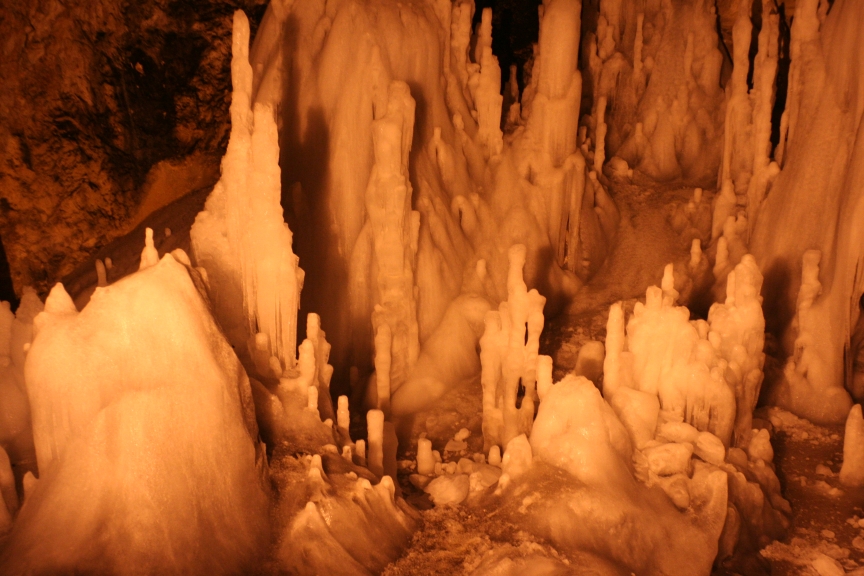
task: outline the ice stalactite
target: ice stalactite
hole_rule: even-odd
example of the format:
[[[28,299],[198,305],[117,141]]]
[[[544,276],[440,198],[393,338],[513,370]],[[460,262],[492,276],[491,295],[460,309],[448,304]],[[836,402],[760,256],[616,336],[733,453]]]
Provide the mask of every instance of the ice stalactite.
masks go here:
[[[292,250],[292,233],[282,218],[278,133],[272,104],[254,103],[253,98],[253,70],[249,60],[249,23],[241,10],[235,13],[233,32],[231,130],[227,151],[222,164],[222,177],[215,187],[191,231],[193,253],[197,263],[207,271],[216,313],[230,340],[245,360],[254,353],[251,348],[268,351],[279,361],[279,365],[271,364],[272,372],[260,376],[279,377],[284,369],[292,369],[296,360],[297,314],[304,275]],[[261,341],[257,334],[265,334],[267,342]]]
[[[783,371],[783,380],[771,390],[770,399],[772,404],[780,406],[817,423],[839,421],[846,414],[851,406],[849,394],[833,380],[833,372],[824,355],[820,353],[820,341],[824,340],[825,327],[821,325],[814,304],[822,293],[822,285],[819,279],[820,271],[821,251],[810,250],[804,253],[802,265],[802,278],[797,300],[796,313],[790,329],[795,333],[793,348],[794,352],[787,361]]]
[[[535,290],[528,291],[521,274],[525,263],[525,246],[515,245],[509,251],[510,268],[508,279],[508,299],[500,304],[498,311],[488,311],[485,321],[485,330],[480,340],[482,372],[481,379],[483,391],[483,425],[484,445],[487,452],[493,445],[505,448],[511,440],[521,434],[530,433],[534,415],[536,391],[539,338],[544,325],[543,308],[546,299]]]

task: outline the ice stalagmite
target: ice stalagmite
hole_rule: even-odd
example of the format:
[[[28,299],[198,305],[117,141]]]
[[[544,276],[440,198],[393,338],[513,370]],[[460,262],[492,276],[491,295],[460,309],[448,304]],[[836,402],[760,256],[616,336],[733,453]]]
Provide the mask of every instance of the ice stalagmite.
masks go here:
[[[508,300],[501,303],[498,311],[492,311],[486,314],[486,329],[480,340],[482,371],[481,379],[483,390],[483,426],[484,444],[487,450],[494,445],[505,447],[508,442],[520,434],[530,432],[534,415],[539,339],[544,324],[543,309],[546,299],[535,290],[528,291],[522,277],[522,271],[525,261],[525,246],[515,244],[509,251],[510,269],[508,280]]]
[[[476,46],[476,62],[480,65],[480,69],[469,79],[469,83],[476,84],[473,91],[473,100],[477,112],[478,128],[477,138],[484,147],[485,156],[489,158],[500,154],[503,146],[503,135],[500,128],[503,97],[500,93],[501,72],[497,57],[493,56],[491,41],[492,8],[484,8],[479,31],[479,39]]]
[[[292,250],[292,234],[282,217],[278,133],[272,104],[254,104],[252,96],[253,70],[249,62],[249,23],[241,10],[234,15],[232,71],[231,135],[222,166],[222,175],[191,231],[192,248],[197,263],[207,271],[216,313],[232,344],[246,357],[248,340],[259,333],[268,336],[270,353],[278,359],[283,369],[294,366],[297,329],[297,312],[304,275]]]
[[[842,414],[848,412],[851,402],[848,394],[832,380],[832,371],[825,358],[819,351],[820,345],[824,340],[825,327],[820,325],[815,306],[822,292],[822,284],[819,279],[820,271],[821,251],[809,249],[802,258],[802,278],[797,301],[796,314],[791,325],[795,333],[794,352],[788,359],[783,371],[783,379],[771,392],[771,402],[816,422],[832,422],[842,419]]]
[[[648,289],[645,304],[638,303],[624,333],[623,316],[619,303],[611,308],[609,318],[604,383],[604,393],[628,428],[637,447],[645,442],[641,424],[632,420],[629,414],[645,413],[645,409],[634,410],[634,406],[648,406],[648,399],[641,394],[650,394],[659,398],[662,419],[689,423],[697,430],[710,432],[728,446],[744,440],[749,432],[753,409],[758,398],[763,376],[764,323],[759,293],[763,279],[751,256],[746,256],[729,276],[726,302],[713,305],[707,321],[690,321],[687,308],[674,306],[677,293],[672,286],[671,267],[667,267],[662,289],[655,286]],[[647,440],[654,435],[649,426]]]
[[[843,451],[843,463],[840,473],[840,483],[850,487],[859,487],[864,486],[864,418],[862,418],[862,408],[860,404],[856,404],[850,411],[846,421]]]
[[[725,122],[723,155],[718,185],[723,189],[746,190],[748,180],[740,181],[741,178],[749,178],[752,167],[751,103],[748,94],[747,77],[749,66],[749,51],[751,39],[752,25],[750,17],[750,1],[742,0],[738,4],[737,17],[732,30],[733,44],[733,69],[727,88],[727,98]]]
[[[366,210],[377,272],[374,311],[371,319],[375,340],[375,361],[379,406],[389,413],[389,394],[404,383],[418,358],[419,350],[419,337],[415,296],[414,267],[421,214],[411,210],[412,189],[408,177],[408,160],[412,142],[415,104],[408,87],[404,82],[395,81],[388,86],[386,102],[381,104],[372,127],[375,161],[366,194]]]
[[[168,254],[157,263],[95,292],[88,305],[79,313],[60,283],[54,288],[37,320],[35,337],[27,357],[26,378],[33,419],[40,478],[30,492],[0,555],[0,571],[5,574],[86,572],[123,574],[158,573],[225,574],[251,570],[269,542],[267,485],[261,480],[266,462],[258,434],[249,383],[242,366],[211,315],[186,266]]]

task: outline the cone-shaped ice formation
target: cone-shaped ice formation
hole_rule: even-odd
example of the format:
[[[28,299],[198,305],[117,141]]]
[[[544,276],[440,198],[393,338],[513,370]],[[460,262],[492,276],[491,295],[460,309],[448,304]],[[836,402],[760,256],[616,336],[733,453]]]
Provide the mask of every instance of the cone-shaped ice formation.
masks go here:
[[[36,318],[36,334],[28,355],[26,377],[41,477],[21,511],[0,558],[4,574],[84,572],[127,574],[144,572],[204,574],[235,573],[250,568],[268,543],[267,498],[261,475],[265,456],[257,447],[257,431],[248,378],[195,287],[188,269],[168,254],[159,262],[96,292],[79,314],[59,283],[46,302],[45,311]]]
[[[269,339],[271,352],[286,369],[294,366],[297,331],[297,314],[304,275],[292,250],[292,233],[282,218],[278,135],[273,104],[253,102],[253,71],[249,61],[249,23],[241,10],[234,15],[232,70],[231,134],[222,166],[222,177],[215,187],[191,231],[193,252],[198,265],[203,266],[209,278],[215,311],[231,342],[245,359],[248,340],[261,332]]]

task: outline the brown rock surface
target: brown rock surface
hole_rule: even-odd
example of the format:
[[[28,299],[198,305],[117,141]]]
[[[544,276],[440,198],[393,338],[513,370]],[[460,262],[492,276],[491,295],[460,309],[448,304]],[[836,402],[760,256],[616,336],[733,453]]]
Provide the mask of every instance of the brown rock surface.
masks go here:
[[[244,8],[255,26],[263,15],[265,0],[149,0],[116,2],[105,0],[8,0],[0,14],[0,232],[16,292],[31,284],[44,295],[53,283],[114,238],[132,229],[144,216],[188,192],[212,184],[218,177],[218,163],[227,143],[230,96],[230,49],[232,12]]]

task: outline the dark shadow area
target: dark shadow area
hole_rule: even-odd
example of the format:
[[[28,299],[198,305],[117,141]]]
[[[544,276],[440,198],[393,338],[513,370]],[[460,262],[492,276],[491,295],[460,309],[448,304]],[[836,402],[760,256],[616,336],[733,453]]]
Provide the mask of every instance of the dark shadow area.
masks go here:
[[[2,240],[0,238],[0,301],[6,301],[10,303],[12,311],[16,310],[19,304],[19,300],[15,292],[11,276],[10,270]]]
[[[481,22],[483,8],[492,8],[492,51],[498,59],[501,70],[501,91],[503,95],[510,78],[510,65],[517,65],[517,80],[520,92],[525,88],[524,64],[533,57],[533,44],[538,41],[539,25],[538,6],[542,3],[538,0],[477,0],[473,23],[474,31]],[[473,40],[472,38],[471,56],[473,61]]]
[[[299,117],[298,112],[300,81],[298,71],[286,63],[284,73],[283,99],[281,108],[280,151],[280,166],[282,173],[282,204],[286,221],[293,232],[293,249],[305,274],[298,317],[298,345],[306,336],[306,318],[311,311],[320,315],[322,328],[332,346],[330,363],[335,368],[330,387],[334,402],[339,395],[350,395],[349,368],[353,361],[350,333],[350,309],[345,288],[348,281],[348,271],[345,265],[346,256],[340,253],[339,241],[331,221],[327,170],[330,154],[329,130],[323,109],[312,108],[305,119]],[[298,24],[294,15],[285,20],[283,31],[283,62],[292,64],[297,48]],[[306,129],[301,133],[303,123]]]
[[[796,313],[794,300],[789,298],[790,291],[794,276],[792,268],[786,261],[776,260],[763,274],[764,279],[762,288],[763,310],[766,326],[766,332],[773,335],[779,342],[790,325]]]
[[[790,23],[786,15],[786,4],[780,4],[778,8],[779,18],[779,40],[775,98],[771,121],[772,127],[770,140],[773,151],[780,141],[780,126],[783,113],[786,107],[789,70],[791,61],[789,49],[790,43]]]

